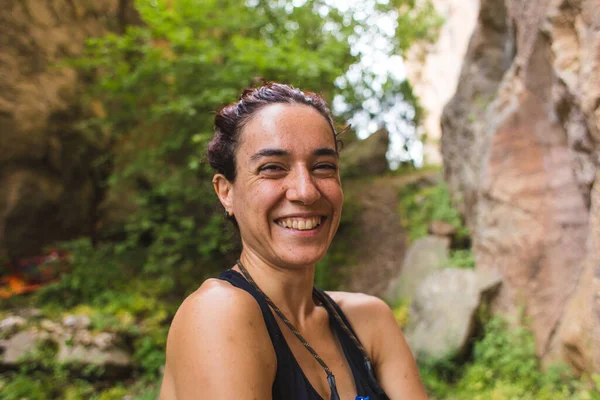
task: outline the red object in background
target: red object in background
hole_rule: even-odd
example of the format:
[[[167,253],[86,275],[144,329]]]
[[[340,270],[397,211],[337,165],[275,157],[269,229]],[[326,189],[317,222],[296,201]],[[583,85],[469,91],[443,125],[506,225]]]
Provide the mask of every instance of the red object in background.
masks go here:
[[[60,273],[66,271],[68,253],[55,249],[51,249],[49,252],[41,256],[18,260],[17,262],[9,262],[8,266],[11,273],[7,276],[0,277],[0,298],[7,298],[18,294],[27,293],[34,291],[45,285],[54,281],[59,277]]]

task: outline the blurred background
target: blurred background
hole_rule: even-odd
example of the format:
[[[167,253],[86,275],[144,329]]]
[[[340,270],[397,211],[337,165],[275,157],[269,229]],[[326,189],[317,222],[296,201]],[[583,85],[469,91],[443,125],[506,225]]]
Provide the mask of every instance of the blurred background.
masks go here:
[[[164,362],[164,348],[169,324],[180,302],[206,279],[231,266],[240,250],[235,231],[224,219],[211,184],[212,174],[204,158],[216,110],[237,99],[243,88],[271,79],[321,93],[331,103],[338,125],[353,125],[343,138],[342,177],[346,199],[341,227],[326,257],[318,264],[316,284],[325,289],[359,291],[379,296],[389,302],[419,362],[422,378],[432,399],[600,399],[600,0],[107,0],[4,0],[0,14],[0,399],[157,399]]]

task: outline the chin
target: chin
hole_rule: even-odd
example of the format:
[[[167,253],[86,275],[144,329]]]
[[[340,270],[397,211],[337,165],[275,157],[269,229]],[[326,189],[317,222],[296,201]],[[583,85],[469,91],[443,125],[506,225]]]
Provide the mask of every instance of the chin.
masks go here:
[[[295,266],[300,266],[300,267],[309,265],[313,265],[320,261],[324,257],[326,252],[316,252],[311,254],[304,254],[296,256],[289,254],[284,255],[279,257],[284,265]]]

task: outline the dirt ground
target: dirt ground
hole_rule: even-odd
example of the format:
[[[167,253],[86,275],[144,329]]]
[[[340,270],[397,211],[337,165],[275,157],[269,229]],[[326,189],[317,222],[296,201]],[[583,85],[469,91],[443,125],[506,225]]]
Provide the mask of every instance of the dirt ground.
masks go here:
[[[411,174],[396,176],[384,176],[366,180],[353,181],[348,183],[344,182],[344,192],[348,195],[352,196],[361,207],[357,222],[358,232],[353,238],[351,248],[356,250],[351,258],[355,263],[344,267],[343,273],[347,278],[341,286],[343,290],[366,293],[380,297],[385,297],[389,282],[400,273],[407,246],[407,236],[403,229],[398,209],[399,194],[405,185],[425,177],[435,179],[439,176],[439,172],[424,171]]]

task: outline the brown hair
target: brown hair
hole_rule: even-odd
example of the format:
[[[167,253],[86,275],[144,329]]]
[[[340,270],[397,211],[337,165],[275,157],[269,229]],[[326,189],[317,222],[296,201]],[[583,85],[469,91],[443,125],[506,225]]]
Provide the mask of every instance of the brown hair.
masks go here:
[[[325,100],[318,94],[297,89],[285,84],[271,82],[255,88],[250,88],[245,90],[238,101],[228,105],[219,111],[215,118],[215,133],[208,146],[207,157],[212,168],[232,183],[236,177],[236,164],[235,155],[238,145],[240,132],[248,121],[259,111],[266,106],[279,103],[310,105],[325,118],[331,127],[335,142],[336,152],[341,144],[336,131],[332,116]]]

